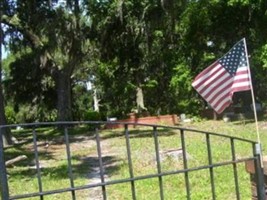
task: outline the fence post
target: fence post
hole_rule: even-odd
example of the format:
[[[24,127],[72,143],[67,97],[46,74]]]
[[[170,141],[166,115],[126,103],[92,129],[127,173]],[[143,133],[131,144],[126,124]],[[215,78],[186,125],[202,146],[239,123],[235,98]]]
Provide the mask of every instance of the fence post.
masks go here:
[[[246,161],[246,169],[248,173],[250,173],[251,184],[252,192],[252,200],[266,200],[265,185],[267,179],[266,178],[266,174],[264,170],[264,167],[266,170],[267,166],[266,158],[263,158],[261,154],[261,149],[260,144],[255,144],[254,147],[254,156],[256,159],[254,160]]]
[[[8,200],[9,198],[9,193],[7,177],[5,162],[4,155],[4,147],[3,143],[2,126],[0,129],[0,188],[1,196],[2,200]]]
[[[257,182],[257,195],[259,200],[265,200],[266,198],[265,190],[264,173],[264,164],[262,154],[261,146],[258,142],[258,144],[255,144],[255,154],[257,158],[255,161],[255,171]]]

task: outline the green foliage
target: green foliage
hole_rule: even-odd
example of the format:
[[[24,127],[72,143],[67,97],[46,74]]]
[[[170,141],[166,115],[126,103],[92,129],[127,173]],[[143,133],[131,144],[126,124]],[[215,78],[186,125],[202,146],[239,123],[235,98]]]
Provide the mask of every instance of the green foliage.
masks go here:
[[[237,5],[235,4],[240,5],[248,5],[252,3],[252,1],[250,0],[229,0],[228,3],[230,5]]]
[[[185,92],[182,90],[186,90],[185,93],[188,91],[192,90],[192,85],[191,87],[192,79],[194,78],[190,77],[191,75],[189,67],[185,64],[184,65],[183,63],[178,65],[172,70],[174,71],[170,84],[171,87],[180,89],[181,92]]]
[[[152,88],[153,88],[157,87],[158,83],[157,80],[147,80],[145,83],[145,87]]]
[[[261,51],[260,49],[261,54],[259,58],[263,64],[263,67],[266,68],[267,68],[267,44],[265,44],[261,49]]]
[[[178,100],[176,101],[176,105],[178,113],[197,114],[198,112],[197,106],[198,107],[199,106],[198,101],[198,100],[194,94],[194,91],[191,85],[193,80],[193,77],[192,77],[190,68],[185,64],[178,64],[173,70],[173,75],[170,84],[171,90],[175,93],[175,97],[178,97]]]
[[[81,0],[78,6],[69,0],[67,6],[63,3],[57,6],[39,1],[30,1],[26,3],[19,1],[16,7],[10,2],[5,5],[3,21],[7,25],[3,33],[11,39],[8,41],[11,54],[4,62],[3,68],[4,92],[8,102],[23,113],[24,107],[33,106],[36,113],[31,115],[30,120],[38,121],[48,119],[41,113],[55,113],[55,109],[61,110],[67,108],[71,109],[74,120],[82,120],[86,118],[86,113],[93,108],[93,97],[92,92],[86,90],[83,84],[90,80],[96,89],[100,105],[100,114],[110,117],[124,118],[136,106],[136,88],[142,88],[145,106],[150,114],[159,114],[178,113],[196,114],[200,112],[205,103],[192,88],[191,84],[194,77],[205,68],[228,51],[233,44],[245,36],[251,61],[251,70],[256,96],[259,101],[266,101],[267,95],[266,91],[267,49],[266,25],[267,21],[266,14],[267,5],[265,1],[239,0],[218,1],[220,0],[200,1],[152,1],[148,0],[140,1],[125,0],[105,1],[85,1]],[[65,106],[63,101],[59,102],[59,93],[63,88],[58,88],[58,81],[64,79],[66,84],[70,83],[68,94],[65,99],[70,99],[70,104]],[[8,17],[13,15],[12,19],[7,23]],[[23,117],[19,117],[23,121],[30,121]]]
[[[36,107],[33,107],[29,105],[24,105],[22,106],[21,106],[16,116],[17,122],[22,123],[30,123],[35,121],[36,118],[37,120],[37,112]]]
[[[85,112],[84,115],[84,120],[87,121],[102,121],[101,114],[98,112],[90,110],[89,110]],[[99,128],[99,125],[90,124],[86,126],[90,129],[88,130],[96,130],[94,129]]]
[[[88,110],[85,114],[85,119],[83,120],[90,121],[101,121],[101,116],[99,112],[89,110],[89,112]]]
[[[7,123],[8,124],[13,124],[17,123],[16,114],[12,106],[9,105],[5,107],[5,112]]]
[[[23,104],[19,106],[19,107],[16,111],[16,123],[30,123],[38,121],[46,122],[47,121],[56,121],[56,119],[57,113],[55,109],[49,110],[44,106],[46,105],[35,105]]]
[[[22,104],[26,103],[39,104],[42,102],[45,102],[46,106],[53,109],[56,105],[52,102],[55,102],[55,88],[54,90],[55,85],[54,81],[47,77],[45,71],[37,67],[39,63],[36,60],[37,53],[33,52],[27,49],[23,53],[15,55],[14,61],[9,64],[9,74],[6,78],[5,82],[4,82],[6,90],[5,91],[7,98],[16,102],[16,104]]]
[[[72,107],[74,120],[77,121],[81,120],[85,120],[86,112],[87,114],[88,110],[92,109],[93,102],[92,97],[92,91],[88,91],[84,83],[80,83],[73,86],[73,91],[72,89],[73,94],[72,95],[73,99],[72,102],[73,106]]]
[[[8,80],[10,77],[10,69],[11,71],[10,67],[11,63],[13,63],[14,62],[16,58],[15,56],[11,54],[12,55],[8,55],[7,58],[3,59],[2,64],[2,73],[3,77],[2,81]]]

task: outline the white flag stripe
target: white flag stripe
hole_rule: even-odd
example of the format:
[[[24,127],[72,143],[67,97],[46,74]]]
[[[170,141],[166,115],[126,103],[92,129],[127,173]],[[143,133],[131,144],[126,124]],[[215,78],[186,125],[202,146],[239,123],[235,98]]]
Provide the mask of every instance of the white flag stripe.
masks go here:
[[[208,73],[204,75],[199,78],[197,76],[197,78],[192,84],[193,88],[194,87],[196,86],[204,80],[208,79],[210,76],[212,74],[218,70],[221,66],[222,65],[218,64],[216,66],[211,69]]]
[[[236,76],[235,75],[234,80],[244,79],[247,78],[248,79],[249,78],[248,74],[241,74]]]
[[[247,67],[239,67],[236,72],[237,73],[244,71],[248,73],[248,71]]]
[[[246,81],[247,82],[238,82],[233,84],[232,88],[234,88],[246,86],[250,86],[250,82]]]

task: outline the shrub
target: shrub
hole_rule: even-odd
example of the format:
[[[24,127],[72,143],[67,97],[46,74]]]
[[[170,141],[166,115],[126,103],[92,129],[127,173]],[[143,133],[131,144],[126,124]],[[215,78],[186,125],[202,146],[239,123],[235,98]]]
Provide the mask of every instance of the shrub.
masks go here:
[[[101,116],[99,112],[93,111],[89,110],[91,111],[86,112],[85,115],[85,121],[99,121],[101,120]],[[91,124],[89,125],[87,126],[89,126],[89,130],[94,130],[95,128],[99,128],[99,125],[95,125]]]
[[[85,120],[88,121],[100,121],[101,120],[101,116],[99,112],[93,111],[89,110],[91,111],[86,112],[85,115]]]
[[[5,112],[7,123],[8,124],[13,124],[17,123],[16,118],[16,114],[12,106],[6,106],[5,108]]]

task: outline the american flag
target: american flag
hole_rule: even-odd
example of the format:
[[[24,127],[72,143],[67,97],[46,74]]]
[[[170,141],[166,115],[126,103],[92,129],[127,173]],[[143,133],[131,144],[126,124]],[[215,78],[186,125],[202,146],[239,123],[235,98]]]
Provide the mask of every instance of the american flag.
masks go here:
[[[243,39],[233,46],[232,49],[221,58],[208,67],[199,74],[197,75],[192,84],[192,85],[196,90],[209,104],[218,114],[222,113],[231,103],[234,92],[250,90],[251,88],[250,79],[250,75],[245,43],[245,39]]]

